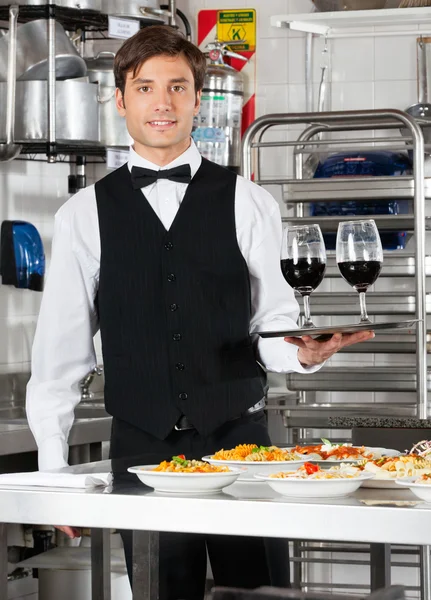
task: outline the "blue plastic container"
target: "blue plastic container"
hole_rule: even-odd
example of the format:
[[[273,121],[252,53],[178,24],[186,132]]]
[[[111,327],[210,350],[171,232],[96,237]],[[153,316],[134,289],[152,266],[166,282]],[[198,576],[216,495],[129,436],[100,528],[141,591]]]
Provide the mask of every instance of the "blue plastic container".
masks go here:
[[[1,226],[0,243],[0,270],[3,285],[12,285],[18,288],[42,291],[44,283],[45,265],[45,257],[43,244],[39,232],[33,224],[22,221],[3,221]]]
[[[356,153],[342,153],[333,155],[317,166],[314,178],[321,178],[350,177],[354,178],[380,176],[407,176],[412,174],[412,164],[407,154],[384,151]],[[358,216],[371,217],[375,215],[394,215],[407,214],[409,210],[408,200],[398,200],[358,202],[346,200],[326,203],[320,202],[310,204],[310,215],[315,216]],[[406,244],[407,236],[406,231],[386,231],[380,233],[383,248],[387,250],[404,249]],[[327,249],[331,250],[335,249],[336,241],[336,232],[323,234]]]

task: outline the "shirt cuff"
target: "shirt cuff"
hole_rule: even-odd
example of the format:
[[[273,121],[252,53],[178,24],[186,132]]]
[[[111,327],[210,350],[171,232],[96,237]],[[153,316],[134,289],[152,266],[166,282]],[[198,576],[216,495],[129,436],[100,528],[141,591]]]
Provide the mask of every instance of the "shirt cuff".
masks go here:
[[[294,362],[292,366],[292,370],[297,373],[301,373],[308,374],[314,373],[320,370],[326,363],[326,361],[317,365],[309,366],[303,366],[298,359],[298,354],[299,348],[297,348],[297,352],[294,355],[293,360]]]
[[[304,367],[298,360],[298,348],[294,345],[284,341],[284,338],[262,338],[258,337],[257,344],[257,354],[259,362],[263,365],[266,370],[277,373],[286,373],[293,372],[306,374],[310,374],[319,370],[325,363],[318,365],[308,367]]]
[[[41,443],[38,448],[38,463],[40,471],[47,471],[61,469],[68,466],[67,460],[68,456],[68,446],[65,440],[58,436],[54,437],[48,438]]]

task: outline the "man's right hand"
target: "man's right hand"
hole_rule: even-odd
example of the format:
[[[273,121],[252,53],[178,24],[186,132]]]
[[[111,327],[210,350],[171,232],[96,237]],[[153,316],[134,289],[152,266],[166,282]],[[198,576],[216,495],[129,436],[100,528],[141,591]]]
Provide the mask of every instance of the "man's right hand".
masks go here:
[[[65,526],[55,526],[55,528],[65,533],[69,538],[73,539],[82,536],[82,532],[81,529],[75,527]]]

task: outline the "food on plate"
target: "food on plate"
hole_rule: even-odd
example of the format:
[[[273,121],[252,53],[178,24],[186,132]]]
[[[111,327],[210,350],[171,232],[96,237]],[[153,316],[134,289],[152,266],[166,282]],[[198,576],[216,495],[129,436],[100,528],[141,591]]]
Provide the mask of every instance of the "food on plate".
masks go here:
[[[413,483],[416,483],[430,485],[431,485],[431,473],[424,473]]]
[[[243,461],[248,462],[253,462],[272,461],[277,462],[298,460],[298,456],[294,453],[280,448],[276,446],[258,446],[255,444],[241,444],[232,449],[228,450],[223,449],[215,453],[211,458],[215,460]]]
[[[350,460],[373,459],[373,454],[370,449],[363,446],[359,447],[345,443],[335,444],[324,438],[322,438],[323,444],[300,446],[299,445],[291,449],[291,451],[300,456],[306,456],[310,460],[325,460],[329,461]]]
[[[408,454],[394,457],[383,457],[379,459],[369,460],[360,465],[364,472],[369,472],[374,474],[376,479],[389,480],[404,477],[409,477],[420,476],[424,474],[431,473],[431,460],[415,454]]]
[[[329,469],[322,469],[317,465],[307,462],[305,462],[302,466],[295,471],[291,471],[275,473],[269,475],[270,478],[279,479],[303,479],[322,480],[345,479],[351,479],[359,477],[362,475],[362,471],[359,467],[346,463],[340,465],[330,467]]]
[[[422,441],[416,443],[410,451],[409,454],[411,455],[415,455],[415,454],[422,457],[426,457],[430,455],[431,453],[431,441],[426,440],[422,440]]]
[[[183,455],[173,456],[172,461],[164,461],[151,471],[159,472],[182,473],[214,473],[231,472],[229,467],[215,466],[203,461],[197,460],[189,460]]]

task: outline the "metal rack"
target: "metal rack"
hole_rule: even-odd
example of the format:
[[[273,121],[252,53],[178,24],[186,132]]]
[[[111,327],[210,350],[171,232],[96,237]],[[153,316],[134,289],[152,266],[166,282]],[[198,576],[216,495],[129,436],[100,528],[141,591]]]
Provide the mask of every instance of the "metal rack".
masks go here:
[[[47,102],[48,119],[47,138],[46,142],[33,141],[21,144],[21,155],[28,156],[45,154],[48,162],[54,163],[59,155],[64,155],[85,157],[90,156],[103,158],[106,154],[106,147],[99,143],[87,143],[83,142],[71,143],[64,143],[56,140],[56,49],[55,24],[57,20],[67,31],[80,30],[82,43],[85,43],[87,33],[101,33],[108,30],[108,15],[103,13],[99,10],[84,8],[79,9],[60,5],[54,0],[46,0],[44,4],[40,0],[31,5],[19,5],[18,10],[18,21],[24,23],[38,19],[46,19],[48,33],[47,37],[49,54],[48,59]],[[10,7],[14,5],[12,0],[9,5],[0,7],[0,21],[4,27],[8,25]],[[175,13],[176,7],[175,0],[170,0],[168,11],[160,11],[168,16]],[[150,17],[146,16],[141,18],[147,25],[159,23],[159,19],[152,20]]]
[[[393,353],[393,339],[402,345],[396,350],[416,354],[416,367],[393,368],[389,367],[349,368],[327,368],[313,376],[294,374],[288,376],[288,387],[292,390],[363,391],[396,390],[416,392],[416,405],[405,407],[408,413],[425,420],[428,416],[427,392],[430,385],[427,369],[427,312],[431,312],[431,296],[426,293],[425,278],[431,271],[431,257],[425,256],[425,232],[431,229],[431,221],[425,217],[425,198],[431,198],[431,181],[424,179],[424,142],[420,123],[401,110],[379,110],[265,115],[256,120],[248,129],[243,140],[243,161],[242,174],[250,180],[254,171],[256,183],[263,185],[282,185],[284,201],[294,209],[294,216],[282,220],[286,222],[319,223],[323,231],[335,231],[343,217],[309,217],[306,212],[307,202],[330,202],[335,200],[380,201],[391,199],[409,200],[409,214],[393,216],[377,215],[373,217],[381,230],[406,229],[414,236],[414,251],[386,253],[383,276],[415,278],[415,292],[395,292],[388,308],[388,294],[369,292],[369,313],[379,315],[414,315],[420,320],[414,333],[379,336],[364,349],[354,351],[376,353]],[[364,144],[376,151],[376,143],[392,150],[413,149],[413,177],[338,178],[334,180],[303,179],[304,155],[311,152],[333,152],[357,147],[364,149]],[[285,177],[265,179],[261,177],[261,149],[278,146],[293,147],[295,179]],[[357,315],[356,293],[314,293],[313,298],[314,315]],[[407,129],[409,137],[334,139],[317,140],[312,138],[320,133],[346,132],[366,130],[372,132],[380,129]],[[262,142],[264,134],[272,127],[302,125],[306,128],[296,141]],[[334,259],[329,256],[327,277],[339,276]],[[280,398],[282,415],[284,400]],[[355,219],[349,215],[346,220]]]

